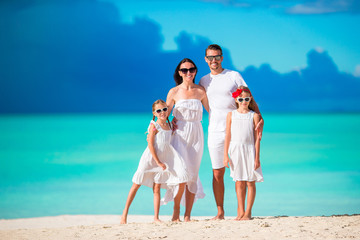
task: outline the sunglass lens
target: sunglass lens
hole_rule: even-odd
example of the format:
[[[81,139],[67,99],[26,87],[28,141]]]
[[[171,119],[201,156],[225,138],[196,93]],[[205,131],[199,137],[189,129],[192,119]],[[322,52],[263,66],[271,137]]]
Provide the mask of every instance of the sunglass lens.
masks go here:
[[[162,111],[166,112],[168,109],[169,108],[163,108]]]
[[[241,103],[241,102],[245,99],[241,98],[236,99]]]
[[[194,73],[196,70],[196,68],[194,67],[189,69],[183,68],[179,70],[184,74],[185,74],[189,71],[191,72],[189,73]]]
[[[161,113],[162,110],[161,109],[157,109],[156,112],[157,113]]]
[[[211,61],[214,59],[217,61],[219,61],[221,59],[221,55],[218,55],[214,56],[207,56],[207,58],[210,62]]]
[[[247,96],[245,99],[246,102],[249,102],[250,100],[249,96],[248,98]]]

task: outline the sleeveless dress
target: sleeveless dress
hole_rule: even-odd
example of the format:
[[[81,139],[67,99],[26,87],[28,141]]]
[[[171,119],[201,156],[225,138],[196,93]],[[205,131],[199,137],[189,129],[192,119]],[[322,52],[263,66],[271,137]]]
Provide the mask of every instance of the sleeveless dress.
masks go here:
[[[159,132],[155,136],[155,142],[154,144],[155,150],[160,161],[166,165],[166,169],[164,170],[158,166],[152,156],[148,147],[146,148],[141,157],[137,170],[134,175],[132,180],[134,184],[144,185],[153,188],[153,183],[161,184],[161,188],[165,189],[167,190],[164,198],[162,199],[161,204],[165,204],[169,201],[173,200],[177,191],[179,183],[187,182],[189,178],[186,170],[186,166],[184,161],[175,149],[170,144],[172,136],[172,130],[165,130],[157,123],[151,120],[151,122]],[[151,124],[148,130],[149,131]]]
[[[205,196],[201,182],[198,175],[204,147],[204,139],[203,130],[201,122],[202,118],[203,108],[201,101],[197,99],[183,99],[176,102],[176,103],[173,109],[173,115],[177,120],[177,128],[171,142],[173,146],[179,153],[185,162],[189,176],[189,181],[187,182],[187,186],[190,192],[195,194],[195,199],[204,198]],[[181,203],[185,205],[185,195],[184,193]]]
[[[230,163],[230,175],[233,179],[233,181],[250,181],[263,182],[263,177],[261,167],[255,170],[254,171],[255,157],[255,149],[254,126],[253,120],[254,116],[253,110],[248,113],[244,114],[240,113],[236,110],[232,111],[231,130],[231,139],[228,152],[231,160]]]

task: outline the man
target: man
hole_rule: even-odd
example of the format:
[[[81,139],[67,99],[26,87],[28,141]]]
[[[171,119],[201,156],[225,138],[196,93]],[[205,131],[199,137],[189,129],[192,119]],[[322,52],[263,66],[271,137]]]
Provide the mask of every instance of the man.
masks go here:
[[[201,78],[199,84],[205,88],[208,98],[210,108],[209,115],[208,140],[208,145],[213,171],[213,190],[218,212],[212,220],[220,219],[224,219],[224,211],[223,207],[224,195],[224,179],[225,167],[223,163],[224,155],[224,147],[226,123],[226,117],[228,112],[236,109],[235,101],[232,97],[232,94],[240,85],[247,86],[239,72],[221,68],[223,59],[221,46],[214,44],[208,46],[205,52],[205,61],[207,62],[210,69],[210,73]],[[261,138],[263,123],[263,119],[256,128],[259,135]],[[257,104],[256,105],[256,112],[260,114]]]

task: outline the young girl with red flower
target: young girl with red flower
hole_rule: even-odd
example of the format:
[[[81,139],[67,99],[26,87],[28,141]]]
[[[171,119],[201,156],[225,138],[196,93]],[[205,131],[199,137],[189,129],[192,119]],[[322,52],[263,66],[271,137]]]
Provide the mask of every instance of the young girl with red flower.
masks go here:
[[[255,199],[256,191],[255,182],[263,182],[263,177],[260,162],[260,140],[258,135],[255,130],[255,127],[261,119],[260,115],[254,112],[253,99],[249,88],[242,86],[240,86],[232,95],[235,100],[238,109],[228,113],[226,123],[226,131],[224,155],[224,164],[228,169],[230,164],[230,175],[235,182],[236,192],[238,203],[237,216],[235,220],[250,220],[252,215],[252,207]],[[247,191],[247,201],[246,208],[245,210],[246,189]]]

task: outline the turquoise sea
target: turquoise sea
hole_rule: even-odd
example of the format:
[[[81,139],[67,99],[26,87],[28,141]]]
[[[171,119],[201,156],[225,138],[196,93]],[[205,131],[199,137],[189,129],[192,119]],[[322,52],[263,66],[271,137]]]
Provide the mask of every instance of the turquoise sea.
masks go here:
[[[121,214],[139,159],[147,144],[145,132],[152,117],[151,114],[107,114],[102,115],[0,115],[0,219],[46,216],[69,214]],[[273,216],[282,215],[295,216],[346,214],[360,213],[360,148],[359,144],[360,128],[360,114],[264,114],[265,127],[261,144],[261,161],[265,182],[257,184],[257,194],[253,210],[253,216]],[[212,171],[206,143],[200,171],[200,177],[207,196],[194,204],[193,215],[211,216],[216,214],[216,207],[212,191]],[[146,187],[141,187],[130,209],[129,214],[153,215],[152,189]],[[234,186],[227,169],[226,175],[225,210],[227,216],[236,216],[236,198]],[[171,203],[160,208],[160,215],[171,215],[173,205]],[[204,115],[203,127],[207,138],[207,115]]]

